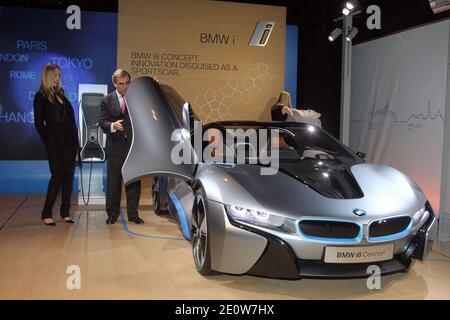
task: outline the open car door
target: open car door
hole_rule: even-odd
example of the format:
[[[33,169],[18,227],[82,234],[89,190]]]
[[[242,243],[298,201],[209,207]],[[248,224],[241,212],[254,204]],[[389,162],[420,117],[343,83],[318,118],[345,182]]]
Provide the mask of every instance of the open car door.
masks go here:
[[[189,131],[184,128],[168,98],[157,81],[150,77],[141,77],[132,81],[125,97],[131,122],[133,135],[132,144],[122,169],[122,173],[125,184],[138,180],[146,176],[165,176],[170,175],[180,177],[191,180],[195,167],[195,154],[191,144]],[[183,150],[182,154],[184,161],[180,164],[180,153],[173,150]]]

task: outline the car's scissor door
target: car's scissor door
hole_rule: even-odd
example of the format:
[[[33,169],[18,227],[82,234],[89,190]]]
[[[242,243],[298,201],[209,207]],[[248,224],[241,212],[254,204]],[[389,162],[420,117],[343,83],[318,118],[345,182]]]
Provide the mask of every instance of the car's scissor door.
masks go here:
[[[123,178],[126,184],[148,176],[157,176],[172,175],[191,180],[195,167],[195,154],[191,145],[189,131],[184,128],[159,84],[155,79],[148,77],[141,77],[132,81],[125,97],[131,121],[133,136],[131,147],[122,169]]]

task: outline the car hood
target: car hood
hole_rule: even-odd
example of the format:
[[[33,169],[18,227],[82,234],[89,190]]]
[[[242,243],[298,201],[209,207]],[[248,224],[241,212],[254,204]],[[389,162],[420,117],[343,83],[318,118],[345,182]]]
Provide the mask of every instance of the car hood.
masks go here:
[[[317,160],[309,159],[301,161],[284,161],[279,163],[279,170],[284,173],[293,177],[324,196],[329,198],[340,199],[354,199],[363,197],[363,193],[358,184],[350,169],[350,165],[356,164],[353,162],[344,162],[337,158],[325,160]]]
[[[400,215],[412,215],[425,204],[426,198],[417,185],[408,177],[396,169],[386,166],[367,163],[359,163],[349,168],[354,179],[361,191],[361,197],[349,199],[339,199],[327,197],[290,175],[280,171],[274,175],[260,175],[260,166],[252,165],[237,165],[233,167],[203,164],[199,168],[198,177],[206,190],[208,199],[213,201],[255,209],[285,216],[294,219],[310,216],[329,217],[350,220],[356,220],[361,223],[365,223],[380,217]],[[358,217],[353,213],[353,209],[363,209],[368,214],[364,217]]]

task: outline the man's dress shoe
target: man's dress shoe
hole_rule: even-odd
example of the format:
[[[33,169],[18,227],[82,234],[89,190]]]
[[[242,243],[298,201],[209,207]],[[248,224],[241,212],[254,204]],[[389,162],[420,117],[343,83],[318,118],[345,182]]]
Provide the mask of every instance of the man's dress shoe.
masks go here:
[[[132,222],[136,223],[137,224],[144,224],[144,220],[143,219],[139,217],[134,217],[136,218],[130,218],[129,221]]]
[[[114,224],[117,220],[118,219],[114,217],[110,217],[106,220],[106,224]]]

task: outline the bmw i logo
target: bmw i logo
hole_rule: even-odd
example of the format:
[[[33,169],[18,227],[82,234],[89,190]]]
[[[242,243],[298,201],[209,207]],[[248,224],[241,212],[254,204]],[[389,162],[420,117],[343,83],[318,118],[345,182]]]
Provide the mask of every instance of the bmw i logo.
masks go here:
[[[353,213],[358,216],[360,217],[364,216],[368,215],[367,214],[364,210],[356,208],[357,209],[353,209]]]

